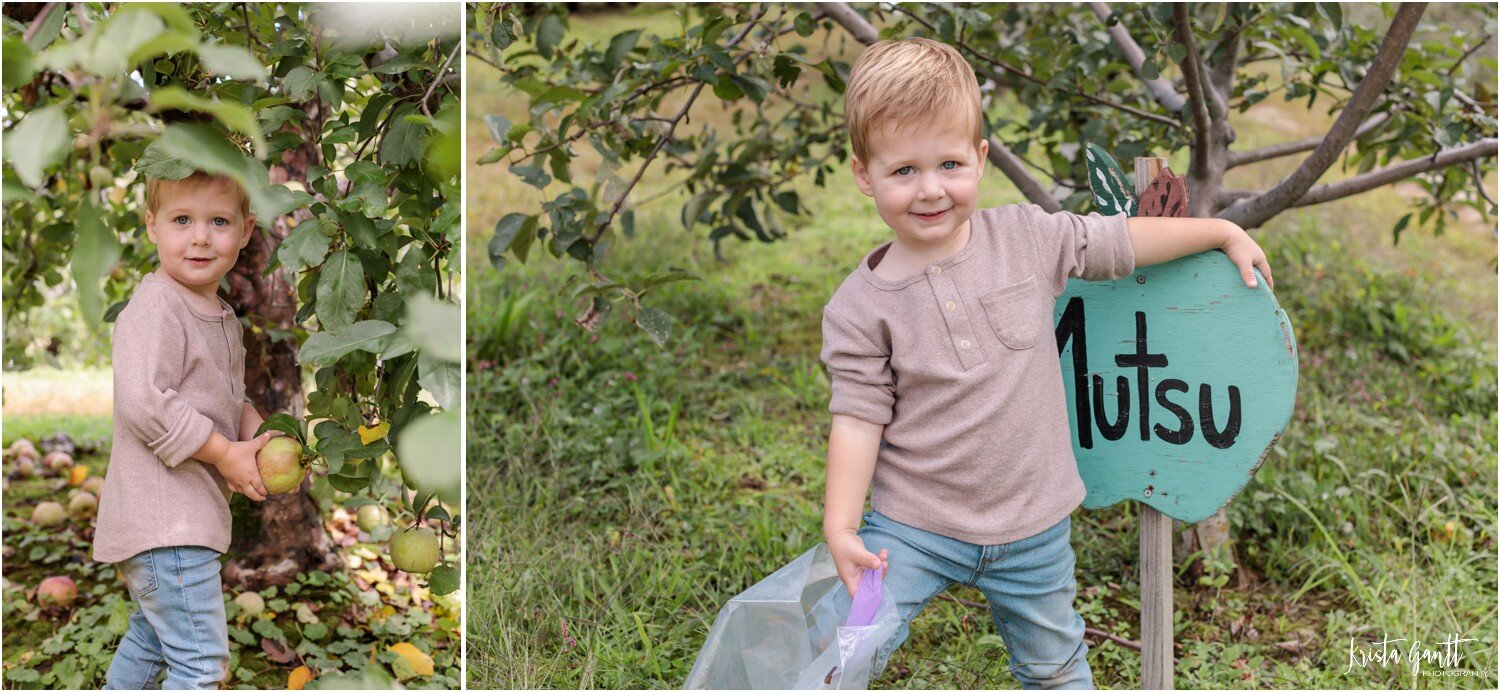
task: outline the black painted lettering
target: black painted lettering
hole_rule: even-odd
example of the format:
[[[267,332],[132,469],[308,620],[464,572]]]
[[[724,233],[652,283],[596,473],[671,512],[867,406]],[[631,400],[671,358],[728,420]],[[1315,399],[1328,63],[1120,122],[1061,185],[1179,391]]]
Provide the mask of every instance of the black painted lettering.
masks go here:
[[[1093,444],[1091,419],[1088,392],[1088,365],[1086,345],[1085,312],[1082,298],[1075,296],[1069,300],[1055,328],[1055,336],[1059,357],[1068,343],[1072,344],[1072,359],[1075,388],[1075,406],[1079,443],[1082,448],[1091,449]]]
[[[1211,385],[1204,383],[1199,387],[1199,418],[1205,439],[1216,449],[1225,449],[1233,445],[1236,438],[1240,431],[1241,421],[1239,388],[1232,385],[1228,386],[1229,404],[1228,420],[1222,432],[1216,428],[1212,405]]]
[[[1165,354],[1152,354],[1148,352],[1147,341],[1147,329],[1145,313],[1138,310],[1135,314],[1136,328],[1136,349],[1134,354],[1122,354],[1115,357],[1116,365],[1120,367],[1135,367],[1137,371],[1137,384],[1140,413],[1140,436],[1142,441],[1149,441],[1151,430],[1149,419],[1149,367],[1165,367],[1169,364]]]
[[[1157,436],[1164,441],[1172,444],[1181,445],[1185,444],[1192,439],[1194,431],[1194,424],[1188,410],[1181,406],[1169,400],[1166,396],[1167,391],[1189,392],[1190,388],[1184,380],[1168,378],[1161,381],[1156,388],[1155,397],[1158,404],[1178,417],[1179,423],[1178,430],[1170,430],[1159,423],[1153,426]]]
[[[1092,375],[1092,402],[1094,410],[1094,420],[1105,440],[1116,441],[1123,437],[1129,424],[1130,412],[1130,402],[1129,379],[1124,376],[1117,376],[1116,396],[1118,409],[1115,421],[1111,423],[1105,418],[1104,391],[1103,378],[1098,375]]]

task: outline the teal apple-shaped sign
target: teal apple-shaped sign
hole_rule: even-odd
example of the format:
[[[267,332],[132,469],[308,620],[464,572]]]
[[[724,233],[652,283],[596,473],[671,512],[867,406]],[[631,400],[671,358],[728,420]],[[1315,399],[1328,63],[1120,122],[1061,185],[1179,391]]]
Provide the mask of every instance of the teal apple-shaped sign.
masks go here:
[[[1070,281],[1054,312],[1055,332],[1067,395],[1074,452],[1087,493],[1082,505],[1093,510],[1131,499],[1150,505],[1167,516],[1190,523],[1205,520],[1227,504],[1250,480],[1291,419],[1299,372],[1291,323],[1259,275],[1256,288],[1246,287],[1233,263],[1222,252],[1212,251],[1141,269],[1126,278],[1107,282]]]

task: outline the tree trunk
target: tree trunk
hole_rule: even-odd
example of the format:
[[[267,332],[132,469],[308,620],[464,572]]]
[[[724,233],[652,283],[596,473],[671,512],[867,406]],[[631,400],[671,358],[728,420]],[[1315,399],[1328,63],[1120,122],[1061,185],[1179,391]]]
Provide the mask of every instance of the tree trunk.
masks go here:
[[[294,339],[283,339],[273,342],[267,330],[292,330],[297,309],[295,288],[282,269],[266,276],[264,272],[276,248],[291,230],[288,217],[277,218],[268,233],[255,232],[229,277],[230,289],[229,303],[250,323],[243,338],[246,351],[246,393],[263,417],[282,411],[300,418],[303,412],[300,368]],[[305,481],[300,492],[271,496],[258,505],[237,495],[238,506],[231,550],[239,555],[225,568],[225,581],[256,589],[290,583],[300,571],[334,568],[338,558],[314,500],[306,491],[310,481]],[[318,148],[304,139],[304,144],[282,154],[281,162],[269,168],[270,182],[305,181],[308,168],[320,162]],[[308,216],[307,210],[295,212],[300,219]]]

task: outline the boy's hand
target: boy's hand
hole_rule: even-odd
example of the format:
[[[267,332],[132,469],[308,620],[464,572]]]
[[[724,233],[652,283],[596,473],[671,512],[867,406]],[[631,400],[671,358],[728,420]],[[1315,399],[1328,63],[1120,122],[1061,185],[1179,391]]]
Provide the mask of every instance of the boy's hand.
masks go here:
[[[861,538],[854,532],[831,535],[826,537],[837,572],[852,598],[856,593],[860,575],[860,568],[881,569],[883,577],[888,566],[887,562],[888,550],[882,549],[878,555],[867,550]]]
[[[267,493],[256,462],[256,455],[267,443],[272,438],[269,432],[249,440],[229,443],[227,452],[216,466],[231,491],[240,493],[252,500],[259,502],[265,500]]]
[[[1258,284],[1253,271],[1253,267],[1259,267],[1270,289],[1274,290],[1274,280],[1265,254],[1255,241],[1242,229],[1236,225],[1230,232],[1228,237],[1220,248],[1236,266],[1247,286],[1254,287]]]

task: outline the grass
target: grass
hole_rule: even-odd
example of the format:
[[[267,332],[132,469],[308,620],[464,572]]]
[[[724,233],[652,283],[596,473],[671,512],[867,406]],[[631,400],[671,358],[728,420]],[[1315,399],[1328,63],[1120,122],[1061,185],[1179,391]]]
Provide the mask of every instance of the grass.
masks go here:
[[[787,223],[792,237],[775,245],[727,245],[720,263],[702,237],[685,235],[676,216],[685,196],[672,194],[636,208],[639,238],[621,244],[602,270],[627,281],[669,265],[688,267],[707,279],[664,288],[652,304],[676,316],[671,343],[659,350],[618,312],[593,334],[571,324],[579,307],[559,294],[574,266],[542,255],[498,273],[480,268],[469,277],[469,685],[540,688],[680,687],[721,604],[820,540],[828,387],[818,365],[819,309],[861,254],[886,238],[880,219],[841,169],[826,187],[801,190],[814,213]],[[1414,677],[1398,667],[1347,668],[1349,643],[1407,636],[1433,646],[1451,632],[1464,639],[1462,670],[1496,671],[1495,246],[1491,227],[1466,219],[1441,237],[1410,231],[1392,248],[1388,231],[1406,203],[1387,190],[1281,215],[1254,234],[1271,256],[1281,302],[1297,329],[1302,377],[1294,420],[1258,476],[1228,509],[1243,567],[1239,577],[1222,584],[1210,562],[1200,582],[1182,561],[1175,596],[1178,687],[1491,687],[1494,677]],[[957,589],[925,610],[875,688],[1013,687],[1003,644],[973,590]],[[1080,612],[1090,626],[1129,639],[1139,639],[1135,506],[1074,513]],[[469,228],[482,229],[506,212],[538,205],[541,196],[494,167],[470,165]],[[1244,148],[1302,136],[1332,121],[1291,104],[1235,122]],[[1099,687],[1139,687],[1139,654],[1094,638],[1089,660]],[[575,18],[571,34],[596,41],[635,25],[676,26],[669,12]],[[492,70],[476,65],[468,94],[479,111],[520,119],[525,102],[498,91]],[[1290,171],[1291,158],[1236,170],[1228,186],[1262,189]],[[1003,177],[990,172],[981,195],[987,205],[1020,201]],[[644,200],[676,182],[653,169],[636,193]],[[489,147],[482,123],[471,122],[469,152],[476,157]],[[483,231],[469,237],[470,266],[485,268]],[[587,180],[599,159],[581,146],[574,175]],[[722,124],[724,111],[710,99],[694,126]]]
[[[46,414],[110,416],[112,409],[112,375],[108,368],[83,367],[63,369],[51,367],[40,367],[24,371],[9,371],[5,373],[3,414],[7,417],[8,425],[12,416]]]

